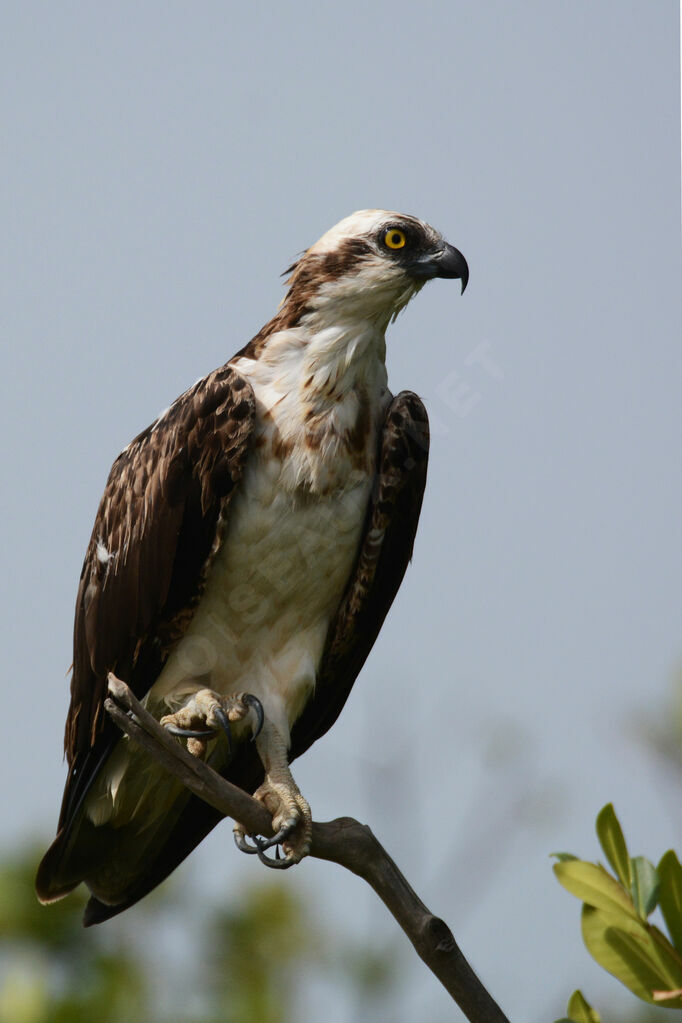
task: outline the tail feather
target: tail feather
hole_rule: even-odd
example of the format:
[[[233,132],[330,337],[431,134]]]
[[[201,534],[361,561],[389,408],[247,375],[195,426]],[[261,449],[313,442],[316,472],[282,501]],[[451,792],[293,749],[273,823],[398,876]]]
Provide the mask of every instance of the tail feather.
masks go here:
[[[164,880],[222,819],[222,815],[207,803],[188,793],[175,804],[178,813],[169,812],[157,818],[152,827],[146,826],[145,820],[135,819],[123,827],[92,823],[84,813],[79,813],[61,828],[38,868],[36,889],[39,900],[44,903],[54,902],[70,892],[83,881],[92,894],[86,908],[83,920],[85,927],[102,922],[122,912],[140,900]],[[262,781],[263,769],[255,749],[245,750],[228,772],[229,779],[248,791],[254,791]]]

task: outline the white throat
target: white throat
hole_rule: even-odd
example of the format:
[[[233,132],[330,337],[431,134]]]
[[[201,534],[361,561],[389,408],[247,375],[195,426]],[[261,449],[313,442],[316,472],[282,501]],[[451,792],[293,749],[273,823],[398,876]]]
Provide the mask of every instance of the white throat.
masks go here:
[[[363,476],[373,471],[378,430],[388,399],[384,330],[374,322],[355,317],[325,323],[327,310],[321,309],[305,317],[300,326],[271,334],[257,359],[241,357],[233,364],[253,385],[257,405],[256,446],[264,456],[280,462],[279,484],[290,490],[301,488],[318,493],[347,488],[357,483],[357,471]]]

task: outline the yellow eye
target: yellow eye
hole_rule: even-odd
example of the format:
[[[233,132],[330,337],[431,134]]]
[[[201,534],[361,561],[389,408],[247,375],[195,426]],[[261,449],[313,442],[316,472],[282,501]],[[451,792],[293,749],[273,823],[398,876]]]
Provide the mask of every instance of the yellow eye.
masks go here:
[[[391,228],[386,233],[384,237],[384,244],[390,249],[395,250],[403,248],[406,244],[406,236],[404,232],[395,228]]]

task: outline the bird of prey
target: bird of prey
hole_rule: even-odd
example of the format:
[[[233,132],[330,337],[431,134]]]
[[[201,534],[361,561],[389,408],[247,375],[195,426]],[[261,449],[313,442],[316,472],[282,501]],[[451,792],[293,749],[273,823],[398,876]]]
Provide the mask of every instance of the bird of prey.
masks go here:
[[[367,209],[340,221],[290,267],[287,293],[275,316],[227,363],[194,384],[121,452],[110,471],[82,568],[75,612],[73,670],[64,745],[69,768],[56,838],[39,866],[36,887],[41,902],[58,900],[84,881],[91,893],[83,922],[98,923],[131,906],[161,882],[217,824],[221,814],[189,792],[117,729],[104,710],[109,671],[126,682],[157,719],[223,776],[261,800],[273,817],[273,839],[248,838],[237,823],[236,844],[276,867],[298,862],[310,848],[311,811],[290,773],[289,763],[332,727],[370,651],[398,589],[411,556],[425,484],[428,450],[428,419],[420,399],[407,390],[394,397],[387,388],[385,336],[388,325],[430,278],[468,279],[467,261],[437,231],[413,216]],[[265,851],[277,845],[278,859]]]

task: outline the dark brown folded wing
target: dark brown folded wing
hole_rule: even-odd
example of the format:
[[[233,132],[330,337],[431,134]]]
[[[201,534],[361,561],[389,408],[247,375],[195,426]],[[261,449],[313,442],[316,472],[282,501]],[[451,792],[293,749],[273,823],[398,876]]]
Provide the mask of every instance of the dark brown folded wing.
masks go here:
[[[118,734],[108,721],[103,708],[109,671],[126,680],[141,698],[156,680],[172,647],[182,635],[202,594],[209,567],[220,543],[229,502],[243,472],[255,414],[255,402],[250,384],[226,365],[196,383],[119,455],[112,467],[99,507],[81,575],[76,604],[71,702],[65,730],[65,750],[70,767],[60,825],[79,802]]]

